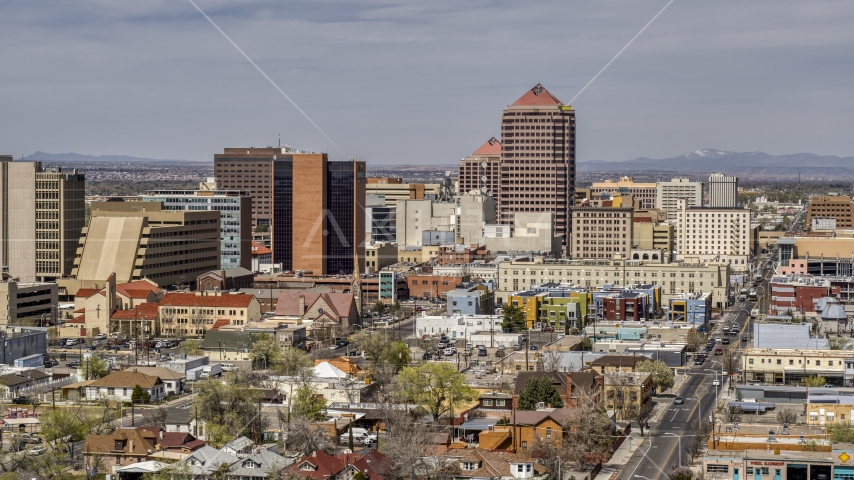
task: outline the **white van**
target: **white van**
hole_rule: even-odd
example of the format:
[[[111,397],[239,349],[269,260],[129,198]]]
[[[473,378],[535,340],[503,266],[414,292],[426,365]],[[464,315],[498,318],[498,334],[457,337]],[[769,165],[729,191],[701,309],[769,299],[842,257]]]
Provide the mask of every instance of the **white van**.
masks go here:
[[[222,363],[221,366],[222,371],[228,372],[236,370],[236,369],[235,365],[228,363]]]

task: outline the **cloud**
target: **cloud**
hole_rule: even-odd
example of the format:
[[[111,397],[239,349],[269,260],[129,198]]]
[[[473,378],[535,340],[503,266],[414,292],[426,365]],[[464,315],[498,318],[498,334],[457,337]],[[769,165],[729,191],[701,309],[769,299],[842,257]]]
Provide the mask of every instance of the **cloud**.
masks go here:
[[[375,163],[449,164],[466,155],[499,130],[501,110],[538,81],[566,102],[664,5],[663,1],[540,2],[476,1],[307,0],[294,2],[198,0],[199,5],[345,150]],[[0,7],[0,28],[5,34],[0,56],[0,142],[3,152],[18,155],[40,150],[204,160],[227,146],[259,146],[276,143],[277,136],[300,148],[341,155],[222,38],[187,1],[134,2],[49,0],[40,2],[12,2]],[[854,39],[849,33],[854,7],[850,2],[810,2],[758,0],[753,2],[677,0],[577,101],[579,159],[617,160],[639,156],[666,157],[708,146],[727,150],[800,151],[842,155],[854,155],[854,142],[847,131],[854,118],[854,97],[850,83]]]

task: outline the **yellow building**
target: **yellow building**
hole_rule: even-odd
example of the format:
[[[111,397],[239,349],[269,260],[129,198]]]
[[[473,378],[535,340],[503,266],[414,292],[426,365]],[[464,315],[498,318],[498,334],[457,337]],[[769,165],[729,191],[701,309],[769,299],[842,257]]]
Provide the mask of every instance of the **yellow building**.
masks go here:
[[[842,395],[810,395],[806,410],[807,414],[806,418],[808,425],[830,425],[838,423],[850,424],[854,422],[854,397]]]
[[[605,405],[608,410],[613,411],[618,420],[629,418],[631,412],[649,405],[651,401],[653,386],[652,374],[647,372],[629,372],[622,371],[618,372],[605,373],[603,393],[604,392]]]
[[[258,321],[260,317],[260,303],[253,295],[238,293],[204,291],[202,292],[188,293],[170,292],[165,294],[161,300],[159,311],[163,334],[168,335],[179,334],[193,336],[201,336],[211,329],[217,329],[221,326],[230,325],[245,325],[251,321]]]
[[[387,266],[392,265],[398,262],[398,248],[395,244],[389,243],[375,243],[365,245],[365,265],[367,273],[374,273],[382,269]]]
[[[845,384],[845,369],[854,370],[854,361],[849,350],[810,350],[770,348],[749,348],[742,351],[742,368],[747,382],[760,382],[799,385],[804,385],[804,376],[823,376],[828,384],[841,386]]]

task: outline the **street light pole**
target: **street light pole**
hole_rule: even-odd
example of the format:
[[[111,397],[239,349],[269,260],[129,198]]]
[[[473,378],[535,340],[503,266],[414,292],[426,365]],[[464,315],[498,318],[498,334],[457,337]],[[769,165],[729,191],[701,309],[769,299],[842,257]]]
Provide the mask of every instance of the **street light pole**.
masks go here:
[[[665,432],[664,435],[668,435],[676,437],[678,441],[678,446],[679,454],[678,459],[679,457],[679,465],[681,468],[682,464],[682,459],[681,436],[673,433]]]

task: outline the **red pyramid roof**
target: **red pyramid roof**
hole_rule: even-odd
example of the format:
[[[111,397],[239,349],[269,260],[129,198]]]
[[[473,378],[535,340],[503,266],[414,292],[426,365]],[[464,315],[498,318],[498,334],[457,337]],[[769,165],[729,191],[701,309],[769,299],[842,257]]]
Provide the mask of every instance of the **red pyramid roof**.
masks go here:
[[[501,145],[500,141],[493,136],[473,153],[473,155],[501,155]]]
[[[515,102],[511,105],[561,105],[562,103],[540,84],[537,84],[536,86],[529,90]]]

